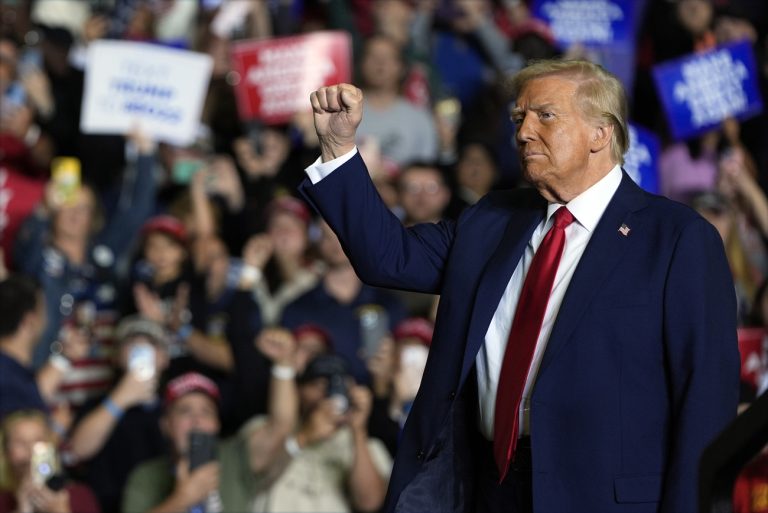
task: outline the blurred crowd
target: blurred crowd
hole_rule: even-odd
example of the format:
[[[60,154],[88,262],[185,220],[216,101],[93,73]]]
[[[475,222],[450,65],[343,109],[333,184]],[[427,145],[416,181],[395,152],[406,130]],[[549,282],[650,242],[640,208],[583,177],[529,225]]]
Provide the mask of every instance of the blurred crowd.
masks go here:
[[[517,0],[4,0],[0,5],[0,451],[0,512],[377,511],[382,504],[399,436],[426,365],[438,297],[378,289],[361,283],[333,232],[296,193],[306,167],[320,155],[309,106],[287,123],[275,126],[240,120],[229,53],[232,42],[337,29],[352,34],[354,83],[363,88],[366,108],[357,144],[384,201],[405,225],[454,219],[491,189],[522,186],[505,83],[530,60],[542,58],[604,58],[584,46],[559,47],[549,26],[532,17],[529,2]],[[768,320],[768,114],[744,120],[728,119],[718,128],[692,140],[673,140],[651,76],[655,64],[744,39],[753,45],[763,100],[768,101],[768,5],[762,0],[647,0],[636,2],[638,26],[628,83],[631,122],[654,132],[662,142],[659,164],[660,193],[692,206],[717,227],[723,239],[735,282],[741,327],[762,342]],[[153,140],[139,128],[126,136],[86,135],[80,128],[87,46],[99,38],[152,42],[209,54],[214,64],[195,142],[185,148]],[[81,170],[81,185],[65,194],[50,174],[64,156]],[[760,355],[742,393],[746,405],[768,386],[768,363]],[[768,472],[758,473],[753,487],[768,497]],[[240,16],[223,24],[220,14],[237,2]],[[741,511],[757,511],[748,486]]]

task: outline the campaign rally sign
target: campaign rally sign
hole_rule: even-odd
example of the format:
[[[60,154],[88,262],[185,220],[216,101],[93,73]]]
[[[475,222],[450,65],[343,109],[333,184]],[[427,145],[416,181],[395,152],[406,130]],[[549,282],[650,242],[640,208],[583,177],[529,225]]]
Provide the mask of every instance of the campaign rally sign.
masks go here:
[[[757,115],[762,111],[762,102],[759,90],[755,60],[751,45],[747,40],[657,65],[653,70],[654,80],[661,99],[672,134],[678,140],[690,138],[701,134],[717,126],[726,118],[733,117],[741,120]]]
[[[635,11],[632,0],[535,0],[533,7],[533,15],[538,18],[544,20],[550,27],[558,44],[564,48],[576,43],[588,46],[633,45]]]
[[[81,119],[81,130],[86,133],[107,134],[113,133],[126,134],[137,126],[156,139],[183,146],[192,143],[198,130],[203,103],[210,79],[213,62],[211,57],[205,54],[138,42],[104,40],[94,42],[89,46],[86,66],[84,96]]]
[[[654,133],[636,125],[628,124],[630,144],[629,149],[624,156],[623,168],[633,180],[645,190],[655,194],[659,194],[659,177],[658,164],[660,152],[660,141]]]
[[[232,52],[232,66],[236,76],[234,82],[239,114],[243,120],[257,119],[267,124],[275,124],[289,121],[296,112],[309,109],[309,94],[320,87],[341,82],[349,82],[351,78],[351,37],[344,32],[328,31],[299,36],[233,43]]]

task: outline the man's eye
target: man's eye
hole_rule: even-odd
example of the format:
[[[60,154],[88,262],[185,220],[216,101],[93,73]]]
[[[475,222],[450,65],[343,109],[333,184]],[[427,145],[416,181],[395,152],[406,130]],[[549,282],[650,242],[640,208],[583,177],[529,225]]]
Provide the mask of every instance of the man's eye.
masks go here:
[[[540,116],[541,119],[550,119],[554,117],[554,114],[550,112],[541,112],[539,116]]]
[[[522,124],[523,120],[523,118],[521,117],[513,117],[512,119],[513,123],[517,126],[519,126]]]

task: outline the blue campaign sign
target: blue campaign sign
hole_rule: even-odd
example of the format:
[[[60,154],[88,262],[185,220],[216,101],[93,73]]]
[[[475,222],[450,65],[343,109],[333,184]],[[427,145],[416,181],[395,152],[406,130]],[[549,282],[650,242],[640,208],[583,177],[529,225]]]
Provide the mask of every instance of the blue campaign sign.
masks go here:
[[[580,43],[587,46],[633,45],[635,9],[632,0],[535,0],[533,7],[533,16],[543,20],[550,26],[558,44],[564,48],[576,43]]]
[[[761,114],[763,106],[759,90],[755,60],[751,45],[747,40],[657,65],[653,70],[656,87],[662,102],[673,137],[678,140],[694,137],[715,128],[726,118],[733,117],[741,120]]]
[[[659,193],[658,163],[660,152],[660,140],[653,132],[633,124],[628,125],[629,130],[630,146],[624,157],[625,161],[623,167],[632,179],[645,190],[655,194]]]

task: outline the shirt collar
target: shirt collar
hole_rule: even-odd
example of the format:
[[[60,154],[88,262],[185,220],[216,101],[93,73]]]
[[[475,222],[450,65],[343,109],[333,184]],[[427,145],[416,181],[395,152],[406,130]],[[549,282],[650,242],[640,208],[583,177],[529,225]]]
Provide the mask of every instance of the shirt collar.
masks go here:
[[[612,168],[610,172],[596,183],[566,204],[570,212],[579,223],[590,232],[594,230],[608,204],[617,190],[622,179],[622,172],[620,166],[617,165]],[[552,216],[562,205],[558,203],[549,203],[547,209],[547,223]]]

